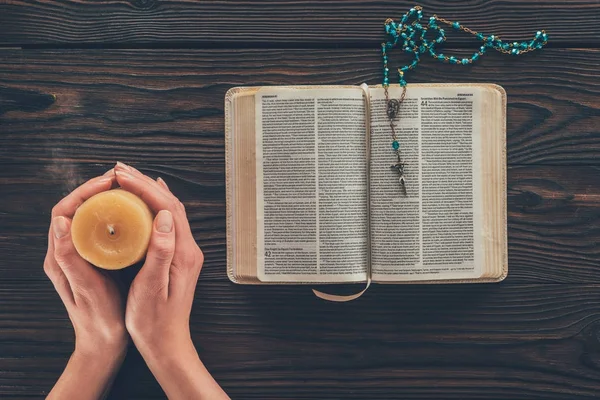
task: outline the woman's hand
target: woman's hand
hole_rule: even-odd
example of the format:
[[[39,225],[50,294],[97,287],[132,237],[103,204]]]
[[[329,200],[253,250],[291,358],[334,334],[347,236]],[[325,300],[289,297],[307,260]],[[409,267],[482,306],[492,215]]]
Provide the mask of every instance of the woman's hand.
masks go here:
[[[79,187],[57,204],[52,211],[52,219],[48,239],[48,249],[44,264],[44,269],[54,286],[65,306],[75,331],[75,350],[63,374],[47,398],[54,399],[75,398],[82,399],[99,399],[106,393],[125,356],[128,340],[125,324],[123,299],[114,281],[80,257],[74,247],[71,237],[71,221],[78,206],[93,195],[111,189],[116,179],[112,169],[103,176],[92,179]]]
[[[155,181],[129,166],[119,163],[115,168],[118,183],[124,189],[141,197],[156,214],[152,235],[145,263],[133,281],[129,293],[126,310],[126,326],[136,346],[167,395],[171,399],[227,399],[227,396],[213,379],[199,359],[191,338],[189,320],[197,282],[203,262],[203,255],[193,237],[183,204],[173,195],[162,179]]]

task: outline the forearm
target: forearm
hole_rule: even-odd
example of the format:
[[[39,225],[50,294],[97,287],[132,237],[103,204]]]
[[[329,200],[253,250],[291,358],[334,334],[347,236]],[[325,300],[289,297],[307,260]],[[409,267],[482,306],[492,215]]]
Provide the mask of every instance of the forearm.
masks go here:
[[[191,340],[185,340],[168,348],[157,351],[140,350],[149,368],[165,392],[168,398],[172,400],[188,399],[207,400],[230,399],[213,378],[199,358],[196,350]]]
[[[69,399],[94,400],[105,398],[122,363],[126,353],[126,348],[116,352],[107,352],[98,355],[86,354],[75,349],[63,373],[46,399],[55,400]]]

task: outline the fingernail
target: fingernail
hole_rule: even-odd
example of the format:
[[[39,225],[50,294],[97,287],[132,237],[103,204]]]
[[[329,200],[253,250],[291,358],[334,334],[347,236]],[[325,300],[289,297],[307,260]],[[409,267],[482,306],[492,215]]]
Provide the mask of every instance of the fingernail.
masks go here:
[[[113,169],[111,169],[104,174],[102,175],[105,177],[109,177],[113,176],[115,172],[113,167]]]
[[[69,228],[67,222],[65,218],[61,216],[54,218],[52,223],[53,227],[54,234],[57,239],[59,239],[65,236],[69,233]]]
[[[125,179],[131,180],[135,177],[131,174],[127,172],[119,170],[116,170],[115,172],[118,178],[119,177]]]
[[[173,225],[173,218],[171,213],[167,210],[162,210],[157,214],[156,224],[156,228],[158,232],[164,233],[168,233],[172,231]]]
[[[169,190],[169,188],[165,181],[160,177],[158,177],[157,180],[157,182],[161,184],[163,186],[168,190]]]
[[[121,162],[117,162],[116,165],[116,167],[127,170],[128,171],[132,171],[132,168],[129,166]]]
[[[113,181],[113,177],[109,176],[104,176],[97,182],[102,184],[106,183],[111,182]]]

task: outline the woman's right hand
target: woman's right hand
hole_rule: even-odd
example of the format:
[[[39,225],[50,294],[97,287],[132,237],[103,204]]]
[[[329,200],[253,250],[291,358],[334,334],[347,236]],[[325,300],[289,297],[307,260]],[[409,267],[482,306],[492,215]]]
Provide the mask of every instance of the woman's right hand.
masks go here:
[[[139,351],[150,349],[165,351],[173,351],[165,347],[190,341],[189,319],[196,286],[203,262],[203,254],[193,238],[184,207],[180,201],[173,195],[162,180],[155,181],[129,166],[119,163],[115,168],[118,183],[124,189],[140,196],[156,214],[153,230],[145,263],[133,281],[128,296],[126,312],[126,326]]]
[[[141,197],[156,214],[150,243],[145,263],[133,281],[128,296],[125,319],[128,332],[144,359],[170,399],[220,399],[229,398],[212,378],[199,359],[191,338],[189,320],[197,282],[203,262],[203,255],[193,237],[183,204],[173,195],[162,179],[156,181],[127,165],[118,163],[115,169],[117,181],[122,188]]]

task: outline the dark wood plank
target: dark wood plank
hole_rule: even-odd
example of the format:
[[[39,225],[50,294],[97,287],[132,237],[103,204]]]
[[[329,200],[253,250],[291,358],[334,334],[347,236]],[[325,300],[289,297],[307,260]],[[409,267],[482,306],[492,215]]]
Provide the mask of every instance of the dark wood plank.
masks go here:
[[[306,287],[239,287],[224,281],[214,282],[201,279],[191,319],[193,336],[202,358],[217,379],[234,398],[257,399],[337,399],[432,398],[449,399],[581,399],[597,397],[600,388],[600,285],[557,285],[377,286],[362,298],[350,304],[327,303],[315,298]],[[72,328],[50,283],[0,282],[0,290],[6,305],[0,313],[0,397],[43,395],[52,385],[73,348]],[[112,398],[145,399],[164,398],[138,354],[131,351]]]
[[[326,84],[376,84],[381,81],[379,53],[375,50],[253,50],[132,50],[99,51],[85,50],[57,51],[0,51],[0,123],[3,134],[0,138],[0,154],[6,163],[31,162],[31,154],[36,152],[36,159],[47,163],[67,153],[71,161],[102,162],[119,158],[140,161],[151,155],[157,164],[184,165],[201,161],[205,172],[222,163],[223,97],[228,88],[239,85]],[[549,50],[515,59],[494,53],[473,67],[443,65],[429,60],[407,78],[412,82],[493,82],[504,86],[508,94],[508,155],[510,164],[567,164],[600,165],[600,83],[596,66],[600,64],[600,50]],[[177,144],[172,142],[173,137],[179,137]]]
[[[600,282],[600,168],[581,166],[564,167],[546,166],[510,167],[508,175],[509,283],[573,283]],[[4,171],[0,177],[0,226],[4,227],[0,246],[0,280],[11,279],[38,281],[45,280],[42,265],[47,243],[47,232],[51,207],[74,185],[103,172],[112,165],[69,161],[70,153],[49,165],[42,162],[3,165]],[[225,197],[223,165],[211,166],[215,173],[207,175],[201,161],[179,166],[166,166],[155,162],[151,155],[134,164],[152,177],[162,176],[186,205],[194,235],[207,256],[203,278],[208,281],[225,281]],[[169,140],[176,145],[179,139],[175,137]],[[60,171],[67,171],[64,179]],[[16,167],[12,173],[6,170]]]
[[[311,43],[321,45],[343,44],[352,46],[366,44],[376,46],[383,38],[382,23],[388,18],[398,18],[416,3],[383,1],[314,1],[243,1],[228,0],[205,2],[196,2],[176,0],[146,0],[81,2],[73,0],[62,0],[57,2],[17,0],[0,4],[0,45],[87,43],[150,43],[215,45],[239,46],[244,43],[280,44],[285,43]],[[508,0],[447,2],[438,0],[425,0],[417,3],[423,6],[427,17],[435,13],[452,20],[457,20],[476,30],[499,35],[508,40],[524,40],[531,37],[538,29],[547,29],[553,44],[586,46],[598,43],[600,11],[596,0],[561,1],[530,1]],[[465,45],[471,43],[466,36],[452,36],[452,43]]]

